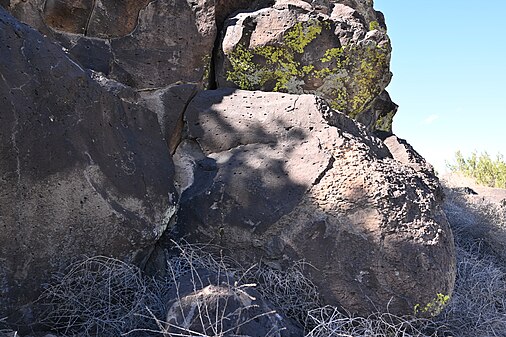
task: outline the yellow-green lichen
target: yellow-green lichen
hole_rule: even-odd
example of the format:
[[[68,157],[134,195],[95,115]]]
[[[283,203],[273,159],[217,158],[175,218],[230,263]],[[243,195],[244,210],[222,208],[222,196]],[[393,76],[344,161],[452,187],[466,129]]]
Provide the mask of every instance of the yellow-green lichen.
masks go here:
[[[328,49],[320,61],[330,65],[314,72],[314,76],[327,80],[329,79],[330,75],[335,75],[345,69],[347,73],[346,76],[332,76],[334,90],[332,93],[333,98],[330,103],[333,108],[346,113],[353,118],[361,112],[365,110],[372,101],[382,90],[381,82],[384,71],[388,64],[388,51],[375,45],[365,46],[350,45],[342,48],[338,48]]]
[[[300,22],[296,24],[285,34],[282,45],[276,46],[260,46],[255,48],[249,49],[240,44],[227,56],[233,69],[227,72],[227,80],[233,82],[242,89],[250,90],[256,88],[262,87],[267,83],[274,83],[272,91],[277,91],[288,90],[287,85],[290,81],[294,81],[310,73],[314,69],[314,65],[301,66],[300,62],[296,61],[296,56],[304,53],[304,49],[321,33],[325,24],[315,19],[304,22]]]
[[[303,53],[306,46],[311,42],[319,35],[321,34],[323,27],[323,22],[313,19],[308,21],[309,25],[303,22],[298,22],[295,26],[290,29],[284,37],[284,42],[286,46],[294,52],[301,54]]]
[[[300,93],[310,90],[316,94],[328,99],[331,107],[354,117],[368,108],[372,101],[383,89],[385,71],[388,67],[388,50],[372,42],[368,44],[342,46],[330,48],[321,52],[321,57],[310,63],[303,58],[306,47],[326,30],[330,32],[331,27],[329,22],[312,19],[307,21],[298,23],[288,30],[279,44],[249,48],[242,44],[238,44],[235,49],[226,54],[232,68],[226,72],[226,79],[236,84],[239,88],[249,90],[267,90]],[[314,86],[315,90],[307,88],[309,84]]]
[[[202,81],[204,88],[205,89],[209,89],[210,84],[211,64],[212,60],[210,55],[205,55],[202,59],[202,64],[205,65],[204,71],[202,77]]]
[[[384,116],[380,116],[376,122],[375,129],[375,130],[382,131],[391,132],[392,128],[393,118],[395,114],[395,111],[390,111]]]
[[[414,307],[414,314],[419,315],[421,314],[425,316],[437,316],[445,307],[448,303],[450,299],[450,295],[445,295],[441,293],[438,293],[435,298],[424,306],[417,304]]]
[[[369,29],[370,31],[379,29],[380,27],[379,23],[376,21],[371,21],[369,24]]]
[[[259,86],[261,81],[257,80],[259,71],[261,70],[259,66],[252,61],[253,57],[253,53],[242,45],[238,45],[229,56],[229,60],[234,71],[227,72],[227,80],[233,82],[237,85],[242,89],[250,90],[254,89],[258,84]]]
[[[343,54],[344,50],[342,47],[340,48],[333,48],[326,50],[324,56],[319,60],[322,62],[329,62],[333,60],[340,60]]]

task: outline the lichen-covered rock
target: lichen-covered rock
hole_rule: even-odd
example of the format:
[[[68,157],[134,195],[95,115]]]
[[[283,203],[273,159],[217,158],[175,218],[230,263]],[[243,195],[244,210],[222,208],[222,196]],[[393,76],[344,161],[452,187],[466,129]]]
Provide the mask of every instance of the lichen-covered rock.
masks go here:
[[[415,306],[424,307],[440,294],[448,295],[452,292],[455,274],[453,238],[441,206],[441,195],[437,194],[438,179],[422,167],[417,167],[416,154],[401,154],[401,147],[393,155],[381,140],[347,117],[330,109],[322,100],[314,96],[221,89],[199,93],[190,103],[186,115],[188,138],[175,152],[178,159],[176,174],[182,193],[177,230],[191,240],[206,242],[211,240],[228,248],[239,261],[260,261],[283,268],[301,259],[311,264],[307,274],[317,286],[326,303],[340,305],[350,311],[364,315],[377,310],[406,314],[412,313]]]
[[[392,132],[393,117],[394,117],[399,106],[391,100],[390,96],[386,90],[381,93],[373,100],[368,109],[357,114],[355,119],[362,124],[369,130]]]
[[[99,71],[112,78],[137,89],[156,88],[163,87],[178,82],[190,82],[206,86],[208,82],[209,68],[216,32],[214,5],[214,0],[179,1],[117,0],[82,0],[78,1],[62,0],[36,0],[34,1],[12,1],[6,6],[16,17],[62,44],[79,64],[86,68]]]
[[[99,83],[71,59],[60,47],[27,26],[18,22],[0,7],[0,99],[1,103],[0,144],[0,281],[0,317],[5,317],[13,308],[34,300],[51,274],[60,271],[75,258],[84,255],[109,255],[142,264],[153,245],[165,230],[168,220],[175,211],[178,197],[172,181],[174,167],[155,114],[141,105],[129,102],[128,98],[137,95],[126,87],[115,88],[111,83]]]
[[[225,26],[217,66],[217,80],[220,87],[230,86],[250,90],[279,91],[291,93],[313,93],[327,100],[333,108],[354,117],[370,109],[373,102],[384,90],[391,78],[389,64],[391,49],[389,40],[384,27],[376,21],[367,21],[353,8],[340,4],[334,4],[326,11],[318,10],[302,0],[278,0],[272,7],[240,13],[228,20]],[[376,125],[375,119],[371,127]]]

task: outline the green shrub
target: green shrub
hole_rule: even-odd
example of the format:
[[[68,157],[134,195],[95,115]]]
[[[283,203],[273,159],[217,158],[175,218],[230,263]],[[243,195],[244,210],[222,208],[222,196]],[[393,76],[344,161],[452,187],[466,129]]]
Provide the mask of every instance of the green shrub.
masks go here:
[[[448,168],[453,172],[458,172],[468,177],[473,178],[480,184],[491,187],[506,188],[506,163],[503,156],[500,154],[497,155],[495,160],[490,157],[486,151],[478,155],[475,151],[468,158],[464,157],[460,151],[457,151],[455,155],[455,164],[451,164],[447,163]]]

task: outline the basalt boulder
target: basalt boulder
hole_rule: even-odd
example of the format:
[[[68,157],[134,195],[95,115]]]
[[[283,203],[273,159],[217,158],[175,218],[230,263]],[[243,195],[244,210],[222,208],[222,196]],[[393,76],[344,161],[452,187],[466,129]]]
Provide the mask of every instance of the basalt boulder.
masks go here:
[[[272,267],[284,268],[302,259],[314,267],[306,271],[327,304],[338,305],[354,313],[365,315],[382,309],[397,314],[411,314],[414,308],[424,308],[438,299],[438,294],[451,295],[455,276],[455,261],[452,234],[441,206],[442,200],[437,191],[438,181],[434,174],[422,167],[417,167],[416,154],[407,147],[392,153],[383,141],[368,132],[363,126],[334,110],[316,96],[222,89],[199,93],[190,103],[186,112],[187,138],[176,150],[176,177],[182,193],[176,231],[191,241],[218,243],[228,249],[236,259],[249,263],[262,261]]]
[[[37,29],[65,47],[77,62],[83,67],[104,73],[107,76],[137,89],[158,88],[179,82],[193,82],[205,87],[208,83],[210,60],[216,34],[214,0],[181,1],[115,0],[102,1],[82,0],[78,1],[60,0],[36,0],[34,1],[11,1],[3,5],[19,19]]]
[[[320,5],[299,0],[277,0],[273,6],[253,11],[240,12],[226,22],[216,62],[216,77],[219,87],[233,87],[250,90],[275,91],[297,94],[311,93],[326,99],[332,107],[354,118],[358,117],[371,120],[369,129],[374,130],[380,115],[391,113],[389,123],[381,128],[387,130],[391,128],[391,118],[395,112],[395,108],[387,111],[376,112],[378,106],[373,107],[374,100],[384,91],[391,78],[389,67],[391,48],[384,24],[362,15],[359,11],[343,4],[326,4],[322,0]]]
[[[238,282],[231,274],[222,270],[218,272],[200,268],[201,269],[193,269],[175,281],[175,286],[169,291],[171,300],[167,303],[166,336],[185,334],[190,331],[194,334],[200,334],[204,336],[220,335],[226,336],[292,337],[301,336],[303,333],[300,328],[295,326],[287,317],[273,309],[273,305],[266,299],[251,285],[245,285]]]
[[[0,8],[0,162],[0,310],[1,318],[15,308],[34,300],[51,274],[62,271],[75,257],[101,255],[113,256],[142,265],[153,245],[165,229],[168,221],[175,211],[178,196],[172,181],[174,166],[155,113],[126,99],[137,95],[126,87],[120,87],[113,93],[113,86],[98,82],[70,58],[59,45],[54,44],[35,30],[17,21],[4,10]]]

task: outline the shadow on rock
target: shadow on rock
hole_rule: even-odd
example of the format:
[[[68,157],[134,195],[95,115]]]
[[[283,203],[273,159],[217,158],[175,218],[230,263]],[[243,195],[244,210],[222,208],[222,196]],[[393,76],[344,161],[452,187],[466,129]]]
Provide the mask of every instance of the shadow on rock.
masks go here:
[[[388,310],[393,313],[412,313],[415,305],[425,305],[434,300],[438,293],[451,294],[455,275],[453,238],[440,204],[441,198],[436,191],[439,184],[432,171],[417,169],[417,165],[427,165],[415,151],[408,164],[402,164],[402,158],[391,154],[395,139],[387,145],[347,117],[332,110],[321,100],[312,96],[221,89],[199,93],[189,105],[186,114],[187,137],[175,152],[176,178],[182,197],[175,232],[193,242],[214,242],[229,250],[233,258],[243,262],[261,262],[275,268],[283,269],[302,259],[312,266],[306,273],[318,287],[325,303],[341,306],[352,312],[364,315],[377,310]],[[412,150],[400,141],[397,146]]]

